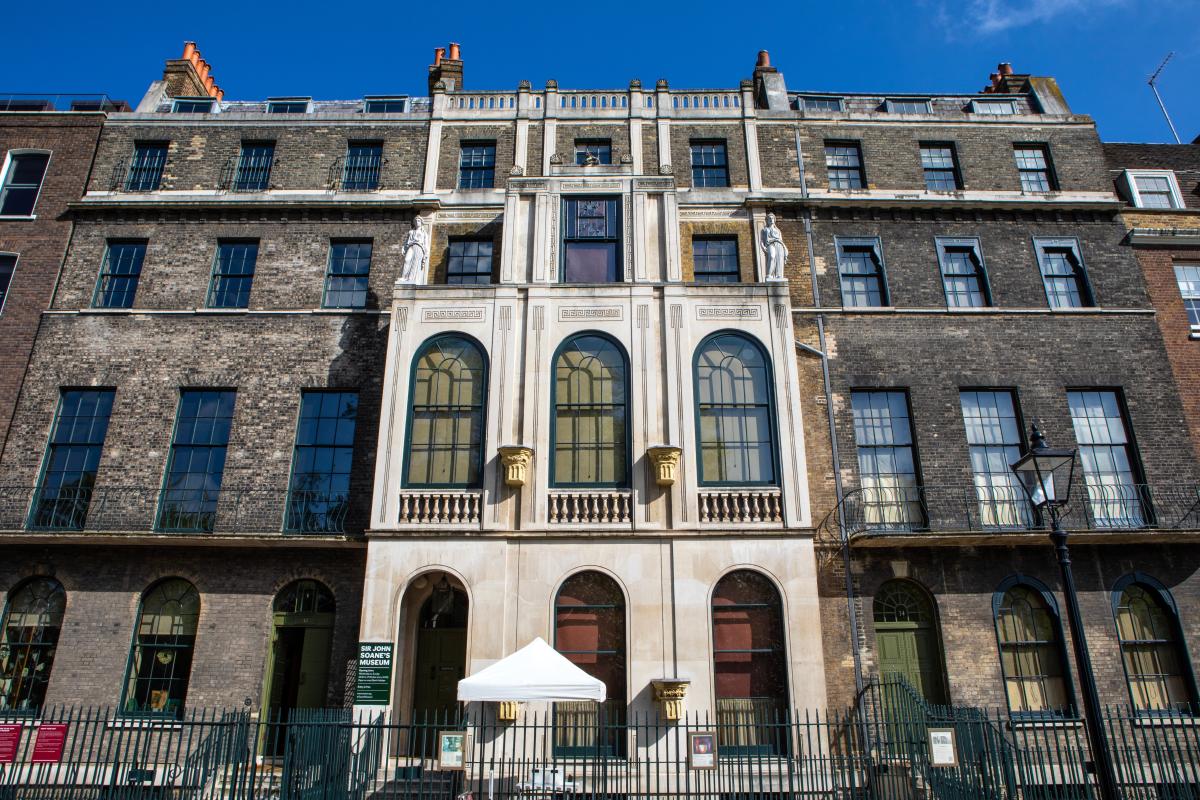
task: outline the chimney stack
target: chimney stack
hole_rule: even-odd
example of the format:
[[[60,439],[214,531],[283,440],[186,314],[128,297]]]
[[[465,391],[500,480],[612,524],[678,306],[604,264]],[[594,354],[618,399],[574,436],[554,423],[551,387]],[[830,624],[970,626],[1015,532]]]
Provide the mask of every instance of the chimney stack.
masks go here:
[[[786,86],[782,74],[771,65],[768,50],[759,50],[757,56],[756,64],[753,74],[753,82],[755,102],[759,108],[774,110],[787,110],[789,106]]]
[[[180,58],[166,61],[163,76],[166,97],[194,96],[211,97],[219,100],[224,95],[211,74],[211,66],[202,56],[194,41],[186,41]]]
[[[996,71],[989,75],[989,84],[982,89],[983,93],[988,94],[996,93],[1001,94],[1017,94],[1027,91],[1028,80],[1030,76],[1026,74],[1019,75],[1015,74],[1011,62],[1002,62],[997,65]]]
[[[429,66],[428,83],[429,92],[432,94],[436,85],[441,82],[447,91],[455,91],[463,89],[463,64],[459,43],[450,42],[447,55],[447,48],[435,48],[435,55],[434,64]]]

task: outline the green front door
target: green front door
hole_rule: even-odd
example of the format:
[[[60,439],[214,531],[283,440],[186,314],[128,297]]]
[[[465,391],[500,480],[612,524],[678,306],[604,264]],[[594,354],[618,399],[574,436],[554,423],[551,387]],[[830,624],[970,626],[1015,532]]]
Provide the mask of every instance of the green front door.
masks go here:
[[[900,675],[927,701],[934,704],[945,704],[949,702],[946,679],[944,671],[940,635],[932,599],[915,583],[905,580],[892,580],[882,585],[876,594],[874,605],[874,623],[879,673],[884,676]]]
[[[415,719],[420,722],[433,715],[451,714],[457,706],[457,684],[465,675],[466,630],[461,628],[418,630],[417,654],[415,671],[414,700]]]

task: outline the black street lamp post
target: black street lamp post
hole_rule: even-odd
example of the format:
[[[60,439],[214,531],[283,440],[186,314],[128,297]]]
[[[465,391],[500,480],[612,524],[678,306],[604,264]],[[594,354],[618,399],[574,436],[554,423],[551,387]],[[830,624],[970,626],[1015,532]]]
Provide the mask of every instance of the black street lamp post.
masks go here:
[[[1078,668],[1088,736],[1101,800],[1120,800],[1111,753],[1100,710],[1100,704],[1077,597],[1068,545],[1068,533],[1061,527],[1060,514],[1069,499],[1074,469],[1076,451],[1072,449],[1051,449],[1035,422],[1032,426],[1030,451],[1010,465],[1033,508],[1046,513],[1050,521],[1050,535],[1060,570],[1076,664]]]

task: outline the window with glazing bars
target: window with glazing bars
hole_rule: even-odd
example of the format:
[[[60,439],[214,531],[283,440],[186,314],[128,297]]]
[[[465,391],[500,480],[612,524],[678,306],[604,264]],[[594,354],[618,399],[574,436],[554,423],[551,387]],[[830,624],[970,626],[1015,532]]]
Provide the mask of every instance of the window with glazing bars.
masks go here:
[[[598,283],[615,282],[623,279],[620,251],[621,235],[618,200],[612,197],[568,197],[563,199],[564,213],[562,280],[566,283]]]
[[[32,216],[50,158],[50,153],[10,153],[8,157],[8,166],[0,185],[0,216]]]
[[[1081,389],[1068,392],[1068,400],[1088,498],[1088,509],[1096,527],[1111,528],[1141,527],[1147,523],[1148,515],[1147,497],[1141,484],[1139,465],[1128,430],[1127,419],[1119,393],[1113,390]]]
[[[268,101],[267,112],[273,114],[302,114],[308,111],[309,103],[309,99],[305,98],[289,100]]]
[[[1095,305],[1077,244],[1074,240],[1035,240],[1035,246],[1049,305],[1053,309],[1089,307]]]
[[[47,448],[42,475],[33,505],[30,521],[31,528],[58,530],[82,530],[86,521],[113,404],[114,391],[109,389],[63,389],[61,393],[58,412]]]
[[[172,111],[175,113],[208,113],[212,111],[214,106],[214,100],[206,98],[178,98],[174,100]]]
[[[323,308],[362,308],[366,306],[369,283],[369,275],[372,253],[372,242],[366,241],[338,242],[331,242],[329,262],[323,301]]]
[[[132,308],[146,251],[146,242],[109,241],[106,251],[93,300],[93,306],[99,308]]]
[[[1014,102],[1010,100],[995,100],[991,101],[979,100],[972,100],[972,110],[974,114],[999,116],[1016,114],[1017,110]]]
[[[405,486],[409,488],[479,488],[481,479],[483,459],[484,417],[487,394],[487,375],[485,354],[473,341],[464,336],[448,334],[435,337],[422,345],[414,360],[412,385],[409,401],[410,414]]]
[[[887,112],[901,114],[926,114],[930,113],[930,104],[928,100],[924,99],[886,99],[885,104]]]
[[[955,147],[952,143],[933,143],[920,145],[920,154],[926,188],[932,191],[954,191],[962,188]]]
[[[458,188],[467,189],[493,188],[494,182],[496,151],[496,146],[494,142],[465,142],[461,143]]]
[[[154,585],[143,594],[130,653],[121,706],[122,714],[183,718],[200,611],[200,597],[194,585],[182,578],[169,578]]]
[[[551,485],[557,487],[626,487],[628,483],[628,448],[629,436],[627,364],[624,354],[611,340],[597,335],[580,334],[563,343],[556,358],[552,400],[553,449],[551,453]]]
[[[1039,144],[1016,144],[1014,148],[1014,156],[1020,179],[1022,190],[1026,192],[1039,193],[1050,192],[1057,188],[1050,159],[1048,146]]]
[[[1183,303],[1188,315],[1190,325],[1194,328],[1200,327],[1200,265],[1175,265],[1175,272]]]
[[[693,268],[694,280],[698,282],[727,283],[738,283],[740,279],[736,237],[719,237],[697,236],[692,239],[693,255]]]
[[[948,307],[955,308],[991,306],[989,287],[978,241],[973,239],[944,239],[938,238],[937,246],[944,290]]]
[[[357,392],[307,391],[302,394],[289,489],[285,530],[290,532],[344,533],[346,516],[349,509],[350,480],[358,401]]]
[[[347,191],[372,191],[379,188],[383,159],[382,154],[383,146],[381,142],[363,142],[348,144],[342,183],[342,190]]]
[[[214,527],[236,395],[234,390],[184,390],[181,396],[156,528],[165,531],[196,532],[211,532]]]
[[[578,166],[591,163],[605,165],[612,164],[612,151],[610,139],[576,139],[575,144],[575,162]]]
[[[837,245],[842,301],[844,307],[877,307],[889,305],[889,300],[881,251],[878,240],[839,240]]]
[[[0,315],[4,310],[7,297],[16,266],[18,257],[16,254],[4,253],[0,253]]]
[[[1010,711],[1015,715],[1031,716],[1074,715],[1074,703],[1068,680],[1058,611],[1050,605],[1040,591],[1028,585],[1018,584],[1003,592],[994,602],[995,618],[1006,695]]]
[[[695,369],[700,483],[704,485],[776,485],[775,426],[771,379],[767,359],[761,347],[748,337],[733,332],[709,337],[696,352]]]
[[[860,189],[866,186],[860,146],[857,142],[825,142],[825,156],[829,185],[832,190]]]
[[[235,191],[263,191],[268,190],[275,146],[274,142],[247,142],[242,144],[233,186]]]
[[[1181,642],[1178,612],[1168,593],[1152,585],[1130,582],[1116,597],[1113,610],[1130,696],[1136,710],[1144,712],[1168,712],[1193,713],[1197,711],[1195,689],[1186,651]]]
[[[1137,206],[1143,208],[1156,208],[1171,209],[1179,207],[1177,201],[1174,187],[1171,178],[1166,175],[1144,174],[1132,174],[1136,192]]]
[[[690,154],[693,188],[729,187],[729,179],[725,140],[693,140],[690,144]]]
[[[925,519],[909,413],[908,399],[905,391],[863,391],[853,391],[851,397],[861,486],[860,501],[864,522],[876,529],[907,530],[924,527]]]
[[[1023,449],[1022,425],[1019,417],[1013,392],[1006,390],[962,390],[959,395],[978,503],[979,523],[982,527],[1029,527],[1032,518],[1024,492],[1011,469],[1011,464],[1021,456]]]
[[[220,242],[217,247],[208,296],[208,308],[247,308],[255,270],[258,247],[258,242]]]
[[[367,98],[364,103],[364,113],[372,114],[403,113],[406,111],[407,98]]]
[[[803,110],[808,111],[839,112],[843,111],[843,100],[839,97],[811,97],[805,96],[798,98],[798,106]]]
[[[0,680],[0,714],[35,714],[42,709],[56,653],[65,609],[66,593],[60,582],[51,577],[35,577],[22,582],[9,594],[0,623]]]
[[[168,151],[168,144],[164,142],[136,143],[125,187],[127,191],[136,192],[155,191],[159,189]]]
[[[446,283],[451,284],[491,284],[493,275],[493,239],[452,238],[449,242]]]

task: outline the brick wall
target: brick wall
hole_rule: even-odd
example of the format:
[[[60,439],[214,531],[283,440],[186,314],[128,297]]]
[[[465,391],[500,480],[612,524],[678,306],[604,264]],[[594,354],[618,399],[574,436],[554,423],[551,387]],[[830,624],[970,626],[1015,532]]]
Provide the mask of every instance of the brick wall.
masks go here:
[[[494,142],[496,147],[494,187],[502,189],[506,186],[507,178],[514,163],[515,129],[514,124],[462,126],[447,125],[442,130],[437,182],[438,190],[452,190],[457,189],[461,146],[463,142]],[[540,165],[540,154],[537,161]]]
[[[1125,200],[1129,199],[1122,173],[1127,169],[1170,170],[1174,172],[1185,206],[1194,209],[1200,208],[1200,145],[1104,143],[1103,147],[1113,185]],[[1170,223],[1164,219],[1163,226],[1167,227]]]
[[[677,185],[682,188],[692,188],[690,144],[693,140],[725,141],[728,168],[729,186],[735,188],[748,188],[749,178],[744,131],[740,125],[720,124],[699,124],[683,122],[674,122],[670,125],[672,169]],[[701,192],[713,191],[702,188]]]

